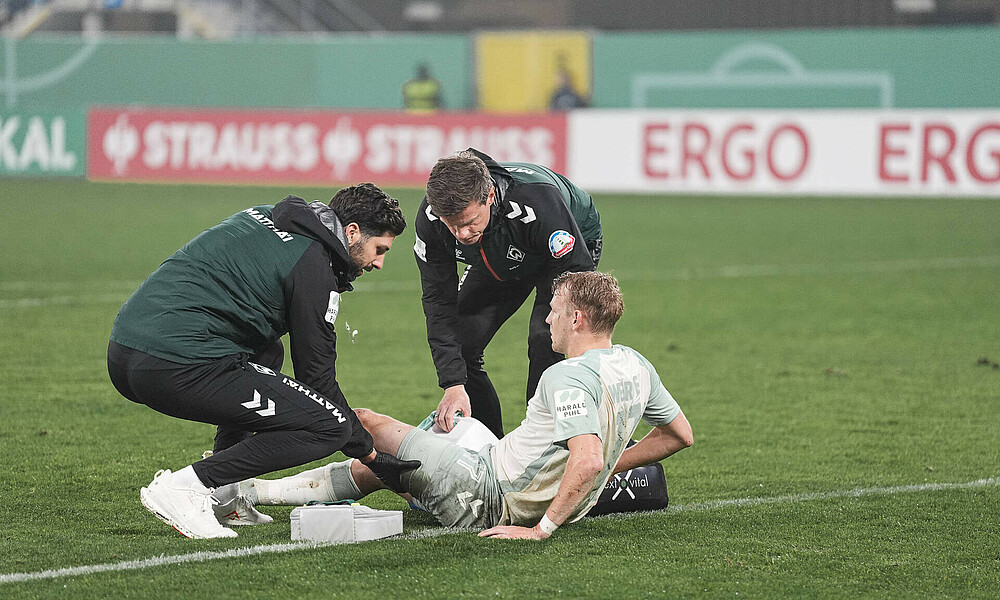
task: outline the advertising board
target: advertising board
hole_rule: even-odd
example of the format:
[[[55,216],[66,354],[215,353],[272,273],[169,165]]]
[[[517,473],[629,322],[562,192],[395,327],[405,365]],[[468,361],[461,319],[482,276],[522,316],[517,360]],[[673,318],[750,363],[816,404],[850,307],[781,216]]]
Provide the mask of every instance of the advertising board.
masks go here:
[[[88,177],[99,180],[244,183],[295,183],[319,185],[371,181],[383,186],[402,185],[422,187],[436,159],[472,146],[498,159],[543,163],[565,171],[565,116],[557,115],[496,116],[467,113],[419,115],[391,112],[208,110],[99,107],[89,112]]]
[[[804,110],[610,111],[577,111],[570,116],[568,128],[568,175],[587,190],[648,192],[778,194],[1000,196],[1000,110],[903,111],[877,110]]]

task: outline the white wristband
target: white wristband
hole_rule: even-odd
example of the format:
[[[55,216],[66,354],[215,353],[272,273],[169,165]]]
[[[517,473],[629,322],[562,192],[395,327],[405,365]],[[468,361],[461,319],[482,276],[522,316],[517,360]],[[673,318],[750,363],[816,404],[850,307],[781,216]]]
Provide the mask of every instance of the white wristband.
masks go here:
[[[539,523],[540,529],[548,535],[551,535],[559,526],[552,521],[546,516],[548,515],[544,513]]]

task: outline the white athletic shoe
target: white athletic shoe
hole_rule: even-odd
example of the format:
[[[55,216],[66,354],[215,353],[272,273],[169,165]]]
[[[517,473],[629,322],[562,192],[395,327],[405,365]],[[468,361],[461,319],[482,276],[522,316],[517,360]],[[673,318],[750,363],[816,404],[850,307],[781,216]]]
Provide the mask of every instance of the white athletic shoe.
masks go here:
[[[219,524],[230,526],[238,526],[268,524],[273,522],[273,517],[257,511],[250,499],[240,494],[225,504],[216,504],[212,507]]]
[[[171,470],[159,470],[148,487],[143,487],[140,492],[141,502],[151,513],[186,537],[199,539],[229,537],[237,537],[237,533],[220,525],[216,518],[213,509],[215,502],[210,493],[206,494],[174,484]]]

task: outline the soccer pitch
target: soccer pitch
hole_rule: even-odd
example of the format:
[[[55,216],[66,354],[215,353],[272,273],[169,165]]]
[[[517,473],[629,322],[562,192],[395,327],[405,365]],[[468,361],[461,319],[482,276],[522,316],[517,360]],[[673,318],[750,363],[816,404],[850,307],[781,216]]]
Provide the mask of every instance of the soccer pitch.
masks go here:
[[[137,494],[158,469],[184,467],[210,448],[215,428],[168,417],[122,399],[108,381],[105,360],[108,333],[119,305],[159,263],[200,231],[247,206],[276,202],[289,193],[326,201],[332,189],[103,184],[5,180],[0,187],[0,365],[0,449],[0,597],[397,598],[694,597],[829,598],[995,597],[1000,589],[1000,208],[998,200],[655,197],[596,195],[606,234],[601,268],[620,278],[627,308],[614,338],[648,356],[692,423],[695,445],[664,462],[672,506],[660,513],[594,519],[562,528],[547,542],[481,540],[468,531],[446,531],[386,491],[365,499],[370,506],[405,510],[403,538],[340,546],[314,547],[289,544],[289,508],[263,508],[276,519],[272,525],[240,529],[237,540],[187,540],[145,511]],[[415,423],[435,408],[440,396],[426,343],[411,224],[389,252],[383,272],[366,274],[343,300],[339,319],[358,331],[353,342],[340,326],[338,375],[349,401]],[[527,314],[523,309],[500,333],[487,352],[487,366],[502,398],[508,431],[524,417]],[[420,193],[398,189],[409,224]]]

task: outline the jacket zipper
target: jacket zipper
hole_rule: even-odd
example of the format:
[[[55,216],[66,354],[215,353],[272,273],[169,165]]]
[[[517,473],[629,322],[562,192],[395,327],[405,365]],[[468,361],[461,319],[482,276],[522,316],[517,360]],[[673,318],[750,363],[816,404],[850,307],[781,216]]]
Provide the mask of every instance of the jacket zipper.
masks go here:
[[[488,261],[480,240],[479,247],[480,245],[480,253],[484,263],[489,271],[497,281],[502,281],[501,279],[492,268]]]

